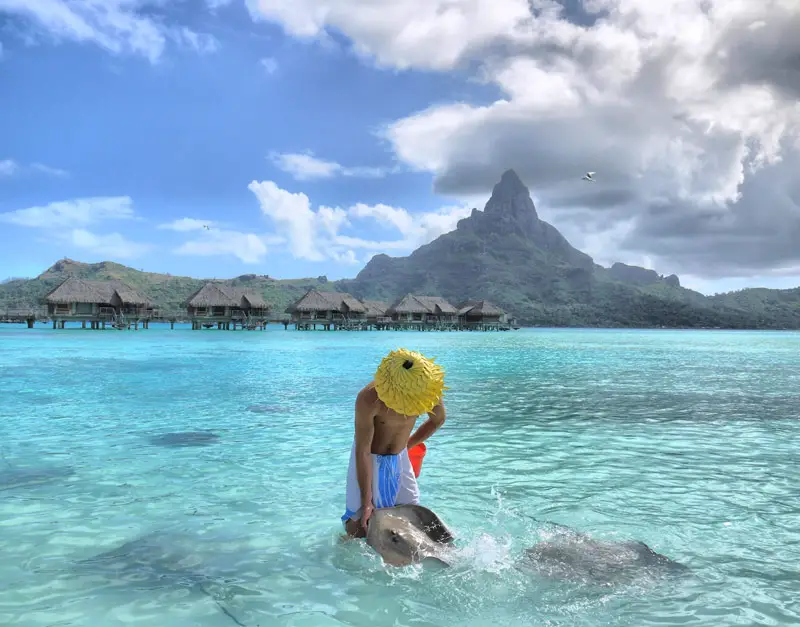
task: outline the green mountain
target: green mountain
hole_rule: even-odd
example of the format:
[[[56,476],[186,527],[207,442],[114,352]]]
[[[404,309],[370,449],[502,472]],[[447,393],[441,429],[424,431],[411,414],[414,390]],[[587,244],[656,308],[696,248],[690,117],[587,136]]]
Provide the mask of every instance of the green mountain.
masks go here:
[[[482,211],[473,208],[471,215],[459,222],[456,229],[421,247],[406,257],[375,256],[353,280],[338,281],[339,288],[361,298],[394,300],[407,293],[438,295],[455,302],[476,298],[490,299],[527,325],[586,326],[779,328],[800,328],[800,290],[748,290],[746,295],[729,294],[710,297],[682,287],[677,276],[663,276],[651,270],[620,264],[605,268],[595,263],[591,257],[571,246],[556,228],[539,218],[528,189],[512,169],[504,173]]]
[[[275,318],[283,317],[285,308],[312,288],[348,292],[359,298],[394,302],[406,294],[442,296],[455,304],[470,299],[487,299],[502,307],[522,324],[548,326],[655,327],[711,327],[779,329],[800,329],[800,289],[780,290],[753,288],[709,297],[681,286],[677,275],[663,276],[652,270],[617,263],[608,268],[596,264],[591,257],[571,246],[555,227],[539,219],[528,190],[511,169],[502,175],[483,211],[473,210],[470,216],[460,221],[454,231],[444,234],[405,257],[376,256],[352,279],[330,282],[324,277],[280,281],[264,275],[244,275],[221,282],[258,291],[272,304]],[[63,259],[35,279],[12,279],[0,284],[0,308],[37,306],[43,296],[69,276],[100,280],[117,278],[149,297],[162,312],[180,311],[187,297],[202,286],[206,280],[143,272],[112,262],[89,264]]]

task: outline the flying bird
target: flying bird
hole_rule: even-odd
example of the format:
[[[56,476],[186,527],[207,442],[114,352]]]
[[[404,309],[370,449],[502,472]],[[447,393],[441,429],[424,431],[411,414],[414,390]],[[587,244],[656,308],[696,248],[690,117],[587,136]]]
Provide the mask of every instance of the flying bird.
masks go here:
[[[587,172],[582,178],[582,180],[584,180],[592,182],[596,182],[594,178],[593,177],[595,173],[596,172]]]

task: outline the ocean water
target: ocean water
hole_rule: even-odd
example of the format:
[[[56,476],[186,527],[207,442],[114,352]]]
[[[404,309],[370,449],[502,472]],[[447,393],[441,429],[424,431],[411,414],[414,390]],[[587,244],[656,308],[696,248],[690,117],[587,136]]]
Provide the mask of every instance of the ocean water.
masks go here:
[[[798,625],[800,614],[800,334],[711,331],[522,330],[506,333],[297,332],[277,327],[260,332],[152,328],[146,331],[31,330],[3,325],[0,334],[0,625],[7,627],[155,625],[159,627],[392,625],[398,627],[733,625]],[[447,424],[431,438],[419,481],[423,503],[436,511],[457,536],[453,566],[388,567],[361,541],[340,543],[345,477],[353,434],[353,402],[383,355],[399,345],[434,355],[447,371]],[[577,578],[531,571],[521,559],[526,548],[553,537],[554,522],[605,541],[639,540],[689,569],[670,578],[644,566],[624,581],[600,568]],[[217,439],[175,447],[165,433],[211,431]]]

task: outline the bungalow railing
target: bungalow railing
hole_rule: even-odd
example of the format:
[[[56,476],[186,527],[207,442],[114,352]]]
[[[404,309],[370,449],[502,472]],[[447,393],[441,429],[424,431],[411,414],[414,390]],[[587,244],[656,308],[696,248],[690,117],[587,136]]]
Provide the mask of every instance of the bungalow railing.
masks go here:
[[[20,319],[32,317],[38,318],[45,317],[47,314],[46,308],[14,307],[9,307],[4,309],[0,309],[0,319],[4,319],[8,320],[15,319]]]
[[[114,320],[117,315],[116,310],[112,307],[104,306],[98,307],[97,317],[101,319]]]

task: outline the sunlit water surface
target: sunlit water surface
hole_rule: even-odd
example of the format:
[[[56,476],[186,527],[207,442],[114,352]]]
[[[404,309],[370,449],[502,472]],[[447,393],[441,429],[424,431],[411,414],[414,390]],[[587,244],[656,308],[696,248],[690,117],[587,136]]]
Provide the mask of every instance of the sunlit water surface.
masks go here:
[[[325,626],[329,625],[419,627],[557,625],[790,625],[800,621],[800,335],[785,333],[678,331],[528,330],[506,333],[303,333],[276,327],[265,332],[201,331],[155,327],[139,332],[27,329],[4,325],[0,335],[0,626]],[[354,398],[387,350],[402,345],[437,357],[447,370],[447,425],[430,440],[420,482],[424,503],[439,514],[457,535],[453,567],[387,568],[363,542],[340,543],[345,476],[352,438]],[[551,579],[526,569],[520,559],[525,549],[548,537],[549,522],[566,525],[600,539],[640,540],[691,570],[684,576],[660,579],[646,569],[628,582]],[[203,430],[219,438],[179,448],[154,438],[168,433]]]

